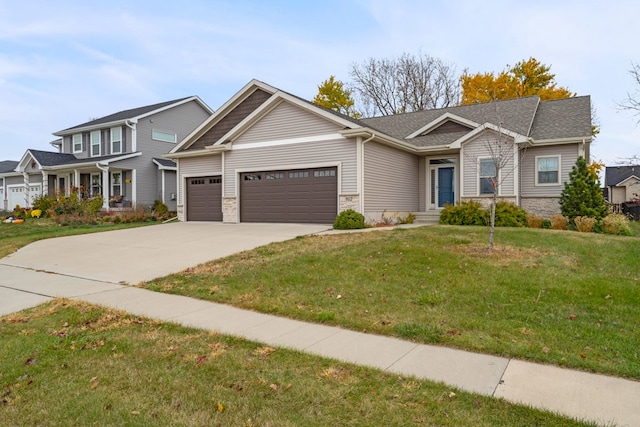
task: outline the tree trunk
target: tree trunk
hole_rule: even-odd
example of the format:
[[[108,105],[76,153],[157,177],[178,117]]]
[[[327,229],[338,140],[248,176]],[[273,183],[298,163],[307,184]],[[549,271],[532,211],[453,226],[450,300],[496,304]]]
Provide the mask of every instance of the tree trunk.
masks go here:
[[[494,189],[494,191],[491,206],[490,221],[489,244],[489,250],[492,250],[494,245],[495,218],[495,214],[497,201],[497,189]]]

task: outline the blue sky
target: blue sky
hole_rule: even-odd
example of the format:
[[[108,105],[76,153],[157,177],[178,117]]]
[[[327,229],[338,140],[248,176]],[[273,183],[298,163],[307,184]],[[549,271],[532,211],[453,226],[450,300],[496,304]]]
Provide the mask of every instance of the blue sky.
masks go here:
[[[558,83],[581,95],[591,95],[602,130],[592,148],[592,156],[611,165],[626,157],[640,154],[640,130],[633,115],[619,111],[615,104],[624,100],[628,93],[640,89],[628,72],[632,62],[640,64],[640,2],[611,0],[554,1],[396,0],[255,0],[89,1],[41,0],[26,1],[0,0],[0,160],[19,160],[27,148],[51,150],[52,133],[118,111],[196,94],[215,110],[253,77],[307,99],[313,98],[320,83],[331,75],[347,83],[351,66],[371,58],[391,58],[407,53],[432,55],[454,65],[458,72],[496,72],[532,56],[550,67]]]

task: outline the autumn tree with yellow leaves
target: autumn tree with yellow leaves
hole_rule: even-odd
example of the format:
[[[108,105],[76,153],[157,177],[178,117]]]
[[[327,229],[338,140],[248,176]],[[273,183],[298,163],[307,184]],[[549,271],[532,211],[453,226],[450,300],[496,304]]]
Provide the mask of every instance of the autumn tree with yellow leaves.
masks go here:
[[[357,119],[360,117],[360,113],[354,109],[354,101],[351,95],[351,91],[339,80],[336,80],[333,75],[318,86],[318,94],[313,98],[313,103],[349,116]]]
[[[532,57],[527,60],[519,62],[496,75],[493,72],[470,74],[465,70],[461,78],[462,100],[461,105],[486,102],[502,99],[507,99],[538,95],[542,101],[567,98],[577,96],[567,88],[558,86],[555,80],[555,74],[550,73],[550,68]]]

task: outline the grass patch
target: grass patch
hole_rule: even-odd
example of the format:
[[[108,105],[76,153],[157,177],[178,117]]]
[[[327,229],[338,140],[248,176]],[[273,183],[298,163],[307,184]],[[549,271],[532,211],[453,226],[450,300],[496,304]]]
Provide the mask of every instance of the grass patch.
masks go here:
[[[338,325],[347,328],[508,357],[512,357],[636,379],[640,378],[640,328],[637,321],[640,317],[640,238],[533,229],[497,229],[495,251],[487,252],[487,229],[482,227],[433,226],[410,229],[339,235],[312,236],[269,245],[205,264],[143,285],[150,289],[195,297],[302,320]]]
[[[98,232],[149,225],[149,223],[111,224],[72,226],[61,226],[57,224],[52,220],[47,218],[33,219],[35,218],[27,218],[23,224],[0,223],[0,258],[5,256],[32,242],[43,239],[57,237]]]
[[[154,321],[70,300],[56,300],[33,309],[0,318],[0,348],[2,396],[0,415],[4,425],[214,425],[259,426],[393,425],[492,426],[537,425],[572,426],[587,425],[548,413],[490,398],[460,391],[444,386],[343,363],[206,332]]]

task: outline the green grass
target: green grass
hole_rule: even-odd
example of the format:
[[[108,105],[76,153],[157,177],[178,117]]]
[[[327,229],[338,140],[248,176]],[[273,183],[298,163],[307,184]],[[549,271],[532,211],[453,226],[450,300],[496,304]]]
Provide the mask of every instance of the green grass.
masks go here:
[[[50,219],[43,218],[39,219],[29,218],[22,224],[0,223],[0,258],[10,254],[24,246],[35,241],[48,238],[90,233],[148,225],[153,223],[142,223],[114,224],[74,226],[60,226]]]
[[[302,320],[336,325],[355,330],[394,336],[427,343],[638,379],[640,375],[640,238],[545,230],[500,228],[496,232],[496,248],[491,254],[486,250],[487,230],[483,227],[435,226],[391,231],[307,237],[269,245],[209,263],[145,284],[147,288],[163,292],[181,294]]]
[[[277,426],[378,425],[393,426],[426,425],[455,426],[463,425],[486,426],[540,425],[569,426],[587,425],[545,412],[423,381],[281,349],[275,349],[255,343],[137,317],[74,301],[57,300],[33,309],[0,318],[0,378],[2,398],[0,417],[3,426],[42,425],[179,425]]]

